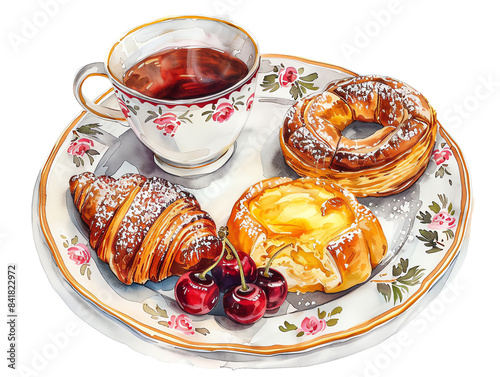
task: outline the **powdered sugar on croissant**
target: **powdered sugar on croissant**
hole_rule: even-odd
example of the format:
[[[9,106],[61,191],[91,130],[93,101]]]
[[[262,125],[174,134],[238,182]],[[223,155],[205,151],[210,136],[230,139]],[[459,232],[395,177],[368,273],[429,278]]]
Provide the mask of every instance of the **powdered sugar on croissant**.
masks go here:
[[[83,220],[89,227],[89,241],[100,259],[108,263],[119,280],[126,284],[159,281],[174,274],[178,275],[193,269],[201,269],[209,265],[220,253],[221,245],[217,235],[216,225],[208,213],[202,210],[195,197],[183,188],[158,177],[147,178],[139,174],[126,174],[117,179],[105,175],[97,177],[92,173],[87,172],[71,177],[69,184],[74,202]]]

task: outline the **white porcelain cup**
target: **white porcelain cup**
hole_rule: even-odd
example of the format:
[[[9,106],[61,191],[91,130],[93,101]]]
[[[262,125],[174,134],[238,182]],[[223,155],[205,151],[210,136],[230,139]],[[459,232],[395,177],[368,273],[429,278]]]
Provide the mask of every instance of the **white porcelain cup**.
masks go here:
[[[162,19],[137,27],[128,32],[113,45],[105,62],[93,63],[84,66],[77,72],[74,82],[74,94],[79,103],[89,111],[103,118],[126,121],[140,140],[154,153],[157,164],[166,171],[175,175],[186,176],[210,173],[223,165],[230,157],[234,148],[234,144],[250,113],[256,87],[256,77],[260,63],[260,55],[257,43],[249,33],[237,25],[224,20],[199,16],[182,16]],[[124,85],[123,77],[129,69],[147,57],[164,50],[177,47],[207,47],[222,51],[239,59],[247,65],[248,72],[244,78],[229,88],[208,96],[190,99],[166,100],[149,97]],[[110,79],[120,108],[112,108],[87,100],[81,89],[86,79],[94,76],[104,76]]]

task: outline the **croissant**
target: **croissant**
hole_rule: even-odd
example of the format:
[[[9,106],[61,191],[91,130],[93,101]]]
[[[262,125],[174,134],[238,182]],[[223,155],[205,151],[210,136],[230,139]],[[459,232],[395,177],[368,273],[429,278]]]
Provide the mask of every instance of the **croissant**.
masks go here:
[[[286,277],[289,292],[303,292],[323,291],[329,293],[343,291],[367,280],[374,269],[387,254],[388,244],[380,223],[367,207],[359,203],[352,194],[331,181],[311,178],[292,179],[283,177],[277,177],[264,180],[249,187],[235,204],[227,223],[229,234],[228,238],[236,248],[250,254],[257,266],[264,266],[274,257],[273,266]],[[294,246],[278,253],[282,247],[289,244]]]
[[[217,235],[216,225],[208,213],[202,210],[196,198],[182,188],[158,177],[147,178],[139,174],[126,174],[117,179],[106,175],[96,176],[92,173],[87,172],[70,177],[69,185],[74,203],[81,215],[82,220],[89,226],[89,243],[100,259],[109,264],[111,270],[124,284],[143,283],[149,281],[158,282],[172,275],[180,275],[187,271],[206,268],[220,253],[222,245]]]

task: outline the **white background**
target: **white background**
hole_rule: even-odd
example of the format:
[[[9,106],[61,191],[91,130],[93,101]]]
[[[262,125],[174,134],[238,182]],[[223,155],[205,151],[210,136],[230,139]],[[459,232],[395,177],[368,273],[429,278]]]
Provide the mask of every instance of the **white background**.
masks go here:
[[[262,52],[289,54],[342,66],[358,73],[389,75],[411,84],[424,94],[437,111],[439,119],[461,148],[467,160],[472,179],[474,206],[469,250],[464,265],[446,290],[431,306],[397,335],[375,347],[340,360],[310,367],[268,372],[290,375],[387,376],[488,375],[497,369],[499,327],[497,298],[499,258],[498,233],[498,141],[500,137],[500,121],[497,113],[500,103],[500,55],[499,51],[500,21],[492,1],[371,0],[357,1],[186,0],[174,1],[125,0],[115,1],[24,0],[3,5],[0,13],[1,37],[0,104],[2,132],[0,154],[2,173],[0,188],[0,319],[0,370],[0,375],[65,376],[69,373],[73,377],[93,375],[143,376],[184,374],[194,372],[206,375],[254,375],[257,370],[203,370],[179,364],[167,364],[140,354],[102,334],[76,316],[52,288],[39,261],[31,230],[31,201],[36,178],[58,136],[81,110],[72,95],[72,79],[78,68],[88,62],[102,61],[115,39],[134,26],[169,15],[196,14],[226,17],[250,30],[258,39]],[[17,366],[26,370],[13,372],[7,368],[7,266],[10,262],[18,265],[18,337]],[[53,339],[62,332],[67,334],[68,342],[58,346]],[[43,360],[43,351],[57,349]]]

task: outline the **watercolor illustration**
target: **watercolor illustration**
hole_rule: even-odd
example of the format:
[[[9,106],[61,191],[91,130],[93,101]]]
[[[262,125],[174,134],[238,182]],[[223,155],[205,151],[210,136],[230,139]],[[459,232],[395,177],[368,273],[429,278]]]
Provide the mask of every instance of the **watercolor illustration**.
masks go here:
[[[109,70],[114,87],[92,103],[79,96],[86,110],[67,127],[40,174],[37,224],[45,241],[38,252],[53,255],[53,263],[81,300],[91,302],[97,314],[131,329],[139,342],[153,341],[203,358],[207,351],[219,351],[214,358],[252,360],[275,355],[293,359],[303,353],[343,346],[346,339],[352,342],[354,352],[363,349],[363,338],[375,342],[383,340],[372,329],[378,325],[396,332],[407,312],[413,312],[420,297],[429,300],[439,291],[454,267],[464,243],[470,215],[470,181],[460,150],[439,122],[435,109],[417,89],[396,79],[374,75],[361,76],[341,67],[285,55],[260,55],[251,37],[227,22],[222,26],[240,41],[243,61],[219,52],[185,49],[163,52],[123,70],[116,62],[125,59],[119,43],[110,53]],[[216,88],[183,80],[191,68],[184,62],[193,53],[208,81],[218,77]],[[198,21],[210,28],[218,20],[202,17]],[[177,72],[170,65],[175,60],[182,63],[184,71]],[[77,75],[80,85],[91,73],[82,71]],[[100,113],[106,107],[116,107],[113,116]],[[148,31],[160,29],[161,21],[147,25]],[[216,64],[230,66],[222,77]],[[115,83],[118,70],[124,81]]]

